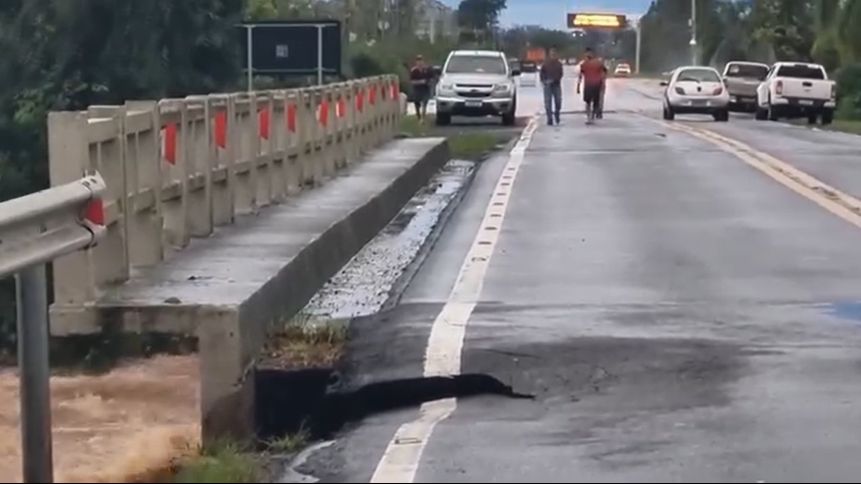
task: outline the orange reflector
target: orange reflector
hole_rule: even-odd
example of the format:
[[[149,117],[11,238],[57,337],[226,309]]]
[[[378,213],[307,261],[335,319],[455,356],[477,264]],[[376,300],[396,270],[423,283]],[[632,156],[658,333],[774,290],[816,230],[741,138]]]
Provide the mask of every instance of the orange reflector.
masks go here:
[[[296,133],[297,129],[297,107],[295,103],[291,103],[287,106],[286,113],[286,125],[288,130],[293,133]]]
[[[361,113],[364,109],[365,94],[365,90],[363,89],[359,89],[361,90],[357,93],[356,100],[356,110]]]
[[[264,108],[259,111],[259,134],[262,139],[268,140],[270,136],[270,112],[268,108]]]
[[[227,113],[224,111],[220,111],[216,113],[214,121],[214,134],[216,146],[220,148],[226,148],[227,144]]]
[[[163,131],[163,157],[170,165],[175,165],[177,160],[177,132],[178,128],[176,123],[171,123],[164,126]]]
[[[105,226],[105,215],[103,199],[97,198],[90,201],[86,207],[84,213],[84,219],[89,222],[95,225],[101,226]]]
[[[321,125],[325,127],[328,126],[329,116],[329,102],[325,100],[319,105],[319,121]]]

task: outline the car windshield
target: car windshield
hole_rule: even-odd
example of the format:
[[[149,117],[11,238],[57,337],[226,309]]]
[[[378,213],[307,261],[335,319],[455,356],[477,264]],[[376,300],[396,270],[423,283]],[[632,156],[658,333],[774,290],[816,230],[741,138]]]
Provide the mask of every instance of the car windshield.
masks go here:
[[[686,69],[679,74],[678,78],[678,82],[695,82],[699,83],[708,82],[720,82],[720,79],[716,72],[710,69]]]
[[[786,65],[780,67],[777,74],[779,77],[800,78],[805,79],[820,80],[825,79],[822,69],[806,65],[800,64],[798,65]]]
[[[763,65],[737,64],[730,64],[728,67],[726,77],[745,78],[749,78],[753,79],[764,80],[767,75],[769,68]]]
[[[527,73],[533,73],[537,71],[537,66],[535,63],[529,62],[525,62],[523,63],[522,64],[522,72]]]
[[[502,59],[498,57],[484,56],[456,55],[451,58],[446,69],[446,73],[451,74],[493,74],[502,75],[506,74],[506,66]]]

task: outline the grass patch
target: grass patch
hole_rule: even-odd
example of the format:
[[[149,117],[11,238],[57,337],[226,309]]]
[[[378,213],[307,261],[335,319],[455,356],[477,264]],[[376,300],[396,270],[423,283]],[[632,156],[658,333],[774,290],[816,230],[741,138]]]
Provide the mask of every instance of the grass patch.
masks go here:
[[[430,116],[422,123],[416,116],[405,116],[402,117],[400,129],[402,134],[411,137],[420,137],[429,136],[432,127],[435,123],[434,117]]]
[[[238,444],[225,442],[214,445],[202,451],[200,456],[190,460],[182,465],[174,481],[183,484],[206,483],[251,483],[262,482],[266,479],[262,461],[256,456]]]
[[[264,348],[264,366],[277,369],[294,370],[314,368],[328,368],[334,366],[343,356],[348,335],[348,328],[342,324],[336,324],[326,321],[319,322],[311,321],[305,316],[299,316],[287,324],[280,330],[270,336]]]
[[[434,118],[430,115],[423,123],[414,116],[404,116],[401,122],[401,134],[408,137],[446,136],[449,141],[452,158],[477,161],[495,150],[508,139],[509,135],[503,131],[497,132],[493,130],[484,130],[480,127],[465,127],[457,132],[446,129],[441,130],[436,128]]]
[[[450,137],[449,141],[452,157],[457,159],[476,160],[480,159],[497,148],[499,141],[499,137],[489,133],[476,132],[460,134]]]
[[[288,435],[278,439],[274,439],[266,443],[267,448],[270,453],[281,455],[288,455],[295,454],[307,447],[312,437],[309,431],[303,427],[297,433]]]
[[[833,124],[824,128],[835,131],[839,131],[848,133],[861,135],[861,121],[857,120],[835,120]]]

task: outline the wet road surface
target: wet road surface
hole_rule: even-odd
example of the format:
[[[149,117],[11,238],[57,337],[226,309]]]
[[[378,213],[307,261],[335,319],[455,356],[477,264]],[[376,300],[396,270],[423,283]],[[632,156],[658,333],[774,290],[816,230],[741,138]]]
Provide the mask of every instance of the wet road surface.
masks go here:
[[[585,127],[580,116],[566,115],[560,128],[539,127],[525,153],[479,298],[466,326],[461,372],[490,375],[537,399],[531,401],[484,397],[460,400],[454,413],[435,427],[418,464],[415,482],[703,482],[856,481],[861,471],[861,326],[861,230],[754,169],[716,145],[658,123],[659,104],[630,87],[641,81],[614,81],[606,109],[616,111],[596,127]],[[502,156],[485,162],[464,200],[396,309],[356,323],[350,376],[356,383],[421,376],[432,324],[446,304],[507,160]],[[857,176],[861,138],[739,118],[724,126],[685,118],[680,123],[711,129],[754,146],[856,195],[861,195],[861,177]],[[368,482],[398,427],[419,417],[417,408],[374,416],[345,432],[334,445],[312,456],[302,469],[326,481]]]

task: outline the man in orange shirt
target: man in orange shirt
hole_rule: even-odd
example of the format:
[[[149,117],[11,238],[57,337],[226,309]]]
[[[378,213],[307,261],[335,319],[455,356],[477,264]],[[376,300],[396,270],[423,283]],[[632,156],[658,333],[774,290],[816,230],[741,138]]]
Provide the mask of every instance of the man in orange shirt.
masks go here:
[[[581,65],[580,74],[577,87],[577,93],[580,94],[582,85],[583,96],[586,104],[587,124],[593,124],[596,117],[600,112],[602,92],[606,76],[606,70],[603,62],[595,57],[593,50],[588,47],[585,54],[585,59]]]

